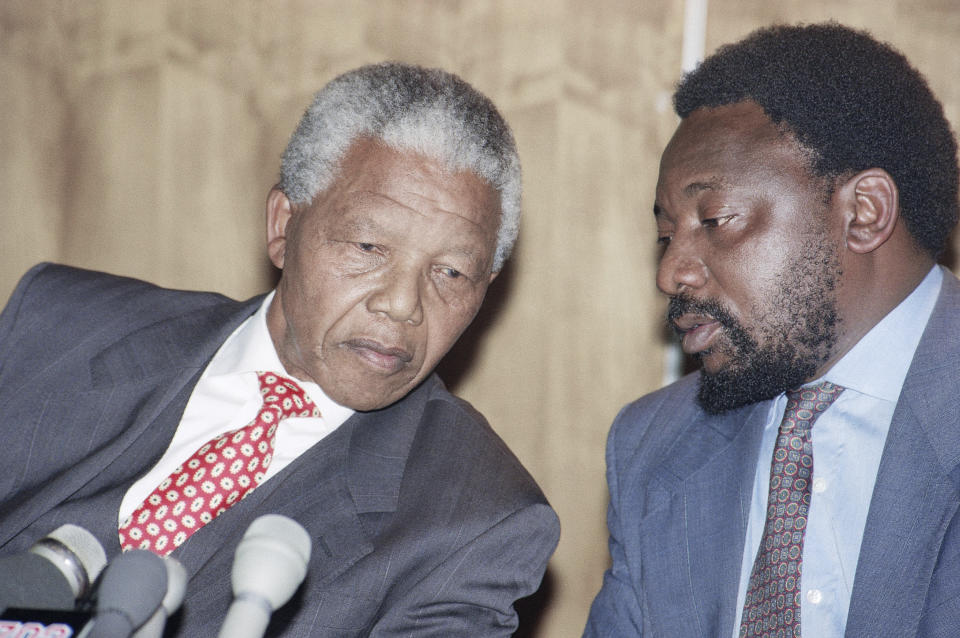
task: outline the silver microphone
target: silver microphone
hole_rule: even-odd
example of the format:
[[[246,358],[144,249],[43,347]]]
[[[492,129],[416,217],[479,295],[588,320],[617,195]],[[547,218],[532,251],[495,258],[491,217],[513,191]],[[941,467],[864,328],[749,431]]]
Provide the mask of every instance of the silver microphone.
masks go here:
[[[92,585],[106,563],[106,555],[101,545],[91,533],[77,525],[67,524],[58,528],[35,543],[27,552],[0,558],[0,609],[13,607],[34,609],[69,610],[74,608],[77,600],[84,598],[89,594]]]

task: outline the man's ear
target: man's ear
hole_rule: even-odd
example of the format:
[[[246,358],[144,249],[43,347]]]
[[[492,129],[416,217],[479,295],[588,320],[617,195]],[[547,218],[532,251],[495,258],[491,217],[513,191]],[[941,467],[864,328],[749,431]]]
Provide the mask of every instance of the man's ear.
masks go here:
[[[885,243],[892,235],[899,219],[899,199],[897,186],[892,177],[884,169],[872,168],[856,174],[841,187],[848,202],[847,210],[849,211],[846,238],[848,248],[855,253],[865,254],[874,251]]]
[[[286,195],[275,186],[269,192],[266,203],[266,230],[267,250],[270,260],[277,268],[282,270],[284,266],[286,243],[286,235],[287,225],[293,213],[292,205]]]

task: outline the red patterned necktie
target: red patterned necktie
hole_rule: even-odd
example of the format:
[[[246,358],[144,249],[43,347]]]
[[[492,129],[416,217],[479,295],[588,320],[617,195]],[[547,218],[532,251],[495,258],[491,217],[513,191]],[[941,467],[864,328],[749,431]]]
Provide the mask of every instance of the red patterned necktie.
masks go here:
[[[276,428],[281,420],[295,416],[320,417],[319,409],[294,380],[268,372],[257,372],[263,405],[251,423],[238,429],[219,435],[203,445],[156,488],[118,529],[122,549],[146,549],[165,557],[199,529],[245,497],[262,482],[271,460],[276,438]]]
[[[787,392],[788,401],[773,453],[764,532],[749,580],[739,633],[740,637],[781,636],[799,638],[803,541],[811,499],[811,486],[813,470],[813,453],[811,429],[817,417],[828,408],[845,388],[824,381],[818,385]]]

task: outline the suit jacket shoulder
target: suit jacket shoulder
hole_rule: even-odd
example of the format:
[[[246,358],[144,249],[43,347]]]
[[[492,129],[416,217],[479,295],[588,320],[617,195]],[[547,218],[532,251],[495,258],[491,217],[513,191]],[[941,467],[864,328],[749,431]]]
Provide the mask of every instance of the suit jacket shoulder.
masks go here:
[[[699,374],[695,373],[686,376],[677,382],[639,398],[623,407],[615,419],[608,435],[607,447],[608,463],[613,462],[616,467],[624,468],[630,466],[647,467],[656,464],[656,459],[663,459],[666,453],[681,441],[686,425],[704,416],[694,402]]]
[[[494,431],[484,417],[467,402],[449,393],[437,376],[430,380],[430,394],[424,410],[422,424],[417,433],[409,463],[418,467],[429,467],[450,458],[472,458],[476,467],[449,468],[458,475],[457,481],[478,488],[483,487],[472,501],[475,507],[494,502],[498,508],[517,508],[536,503],[545,503],[545,499],[534,480],[506,444]]]
[[[604,576],[603,585],[592,606],[584,635],[589,637],[637,635],[721,636],[732,623],[750,496],[767,401],[718,415],[708,415],[696,404],[698,372],[625,406],[614,422],[607,442],[607,478],[610,495],[608,511],[609,545],[613,564]]]
[[[28,376],[49,362],[79,350],[90,352],[92,348],[105,347],[119,338],[160,321],[197,312],[204,312],[216,307],[235,312],[240,304],[219,294],[165,289],[140,280],[54,264],[38,264],[21,279],[0,317],[0,383],[5,375]],[[30,353],[27,358],[19,353]]]
[[[394,574],[384,580],[389,583],[378,613],[371,620],[371,633],[380,636],[507,636],[517,629],[513,601],[536,591],[559,536],[559,522],[533,479],[486,421],[471,405],[451,395],[434,375],[409,397],[402,411],[418,415],[399,482],[381,481],[381,492],[391,484],[397,490],[394,511],[362,514],[374,548],[366,567],[379,563],[386,554],[392,556]],[[383,454],[386,440],[403,437],[404,423],[392,423],[390,435],[372,418],[357,422],[352,449]],[[355,498],[361,510],[370,508],[358,494]],[[381,502],[379,510],[389,509],[391,503]],[[351,472],[364,465],[353,462]]]
[[[940,294],[913,358],[890,425],[868,513],[851,598],[846,635],[946,636],[955,634],[960,620],[960,407],[960,283],[951,273],[945,272]]]

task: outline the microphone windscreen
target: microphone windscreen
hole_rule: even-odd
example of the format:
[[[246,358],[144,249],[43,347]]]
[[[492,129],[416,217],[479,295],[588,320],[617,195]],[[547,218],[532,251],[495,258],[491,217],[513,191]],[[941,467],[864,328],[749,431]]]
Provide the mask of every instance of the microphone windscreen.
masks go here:
[[[64,575],[69,583],[76,599],[83,597],[106,565],[106,556],[103,548],[94,536],[88,531],[76,525],[66,524],[59,527],[31,547],[29,551],[42,557],[54,564]]]
[[[305,577],[311,549],[311,541],[308,533],[298,522],[280,515],[270,514],[256,519],[248,528],[237,547],[232,572],[232,581],[234,597],[217,638],[262,638],[267,628],[272,612],[288,601]]]
[[[95,579],[105,563],[105,553],[94,536],[85,530],[73,525],[65,525],[39,540],[25,552],[0,557],[0,608],[11,607],[28,609],[73,610],[79,600],[87,596]]]
[[[251,524],[237,547],[232,573],[234,595],[253,594],[264,597],[274,610],[281,606],[291,597],[305,577],[311,551],[311,539],[305,529],[293,519],[275,514],[260,516]]]
[[[166,615],[168,616],[178,609],[182,603],[185,596],[187,581],[188,580],[186,571],[182,564],[174,558],[168,556],[163,558],[167,573],[167,591],[162,601],[162,607]]]
[[[167,572],[167,590],[160,607],[134,634],[132,638],[162,638],[166,623],[170,615],[180,607],[185,595],[187,580],[187,572],[180,562],[167,555],[163,559]]]
[[[131,550],[117,556],[106,567],[98,589],[96,610],[89,638],[117,638],[131,635],[135,629],[143,625],[160,607],[168,591],[167,568],[162,558],[146,550]]]

